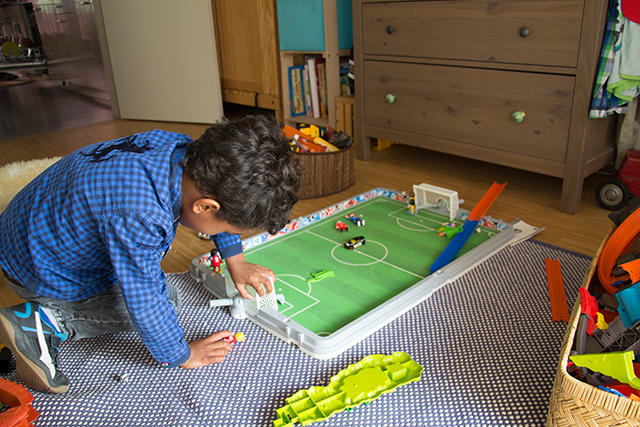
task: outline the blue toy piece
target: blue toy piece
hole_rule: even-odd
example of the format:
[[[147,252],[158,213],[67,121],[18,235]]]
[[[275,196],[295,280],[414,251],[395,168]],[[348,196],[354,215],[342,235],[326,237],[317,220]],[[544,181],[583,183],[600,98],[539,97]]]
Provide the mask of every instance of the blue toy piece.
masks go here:
[[[632,286],[616,293],[615,295],[619,304],[617,309],[625,327],[629,328],[639,321],[640,321],[640,281]]]
[[[477,220],[467,220],[463,226],[462,231],[455,235],[451,241],[444,250],[428,269],[433,273],[450,263],[456,256],[470,237],[478,225],[479,221]]]
[[[351,221],[358,227],[365,225],[365,221],[362,214],[358,215],[352,213],[347,214],[349,215],[344,216]]]

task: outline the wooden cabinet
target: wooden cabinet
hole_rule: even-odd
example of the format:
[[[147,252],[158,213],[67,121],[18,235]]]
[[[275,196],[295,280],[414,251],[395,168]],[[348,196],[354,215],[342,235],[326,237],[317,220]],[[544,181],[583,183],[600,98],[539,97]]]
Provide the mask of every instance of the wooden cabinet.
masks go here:
[[[598,61],[608,1],[604,0],[518,0],[380,1],[354,0],[354,21],[356,76],[356,118],[358,157],[366,161],[370,156],[370,138],[380,138],[562,178],[563,182],[560,209],[571,214],[577,212],[582,194],[583,179],[611,161],[614,154],[614,121],[610,119],[587,119],[593,80]]]
[[[282,102],[280,92],[280,72],[276,9],[275,0],[212,0],[214,16],[223,101],[274,110],[277,118],[282,121]]]

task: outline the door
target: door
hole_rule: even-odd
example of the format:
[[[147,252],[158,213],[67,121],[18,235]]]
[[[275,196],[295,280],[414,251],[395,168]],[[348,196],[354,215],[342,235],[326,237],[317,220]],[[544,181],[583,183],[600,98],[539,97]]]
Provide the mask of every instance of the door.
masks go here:
[[[113,78],[114,103],[121,118],[129,119],[205,123],[213,123],[223,116],[212,9],[210,0],[190,0],[186,2],[171,0],[108,0],[99,2],[98,13],[102,16],[99,20],[103,26],[104,43]]]

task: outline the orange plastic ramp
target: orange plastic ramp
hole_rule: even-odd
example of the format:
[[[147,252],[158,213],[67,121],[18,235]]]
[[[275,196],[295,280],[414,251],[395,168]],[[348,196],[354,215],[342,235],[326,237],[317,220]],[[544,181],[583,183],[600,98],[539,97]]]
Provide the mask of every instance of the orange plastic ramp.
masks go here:
[[[552,316],[552,321],[569,321],[569,314],[561,271],[559,260],[552,260],[548,258],[545,258],[545,262]]]
[[[500,184],[494,182],[490,188],[474,208],[469,215],[468,220],[475,220],[479,221],[485,215],[489,208],[494,202],[498,196],[507,184],[508,183]]]
[[[640,258],[620,265],[620,267],[628,273],[629,273],[629,277],[632,283],[640,282]]]
[[[640,209],[636,209],[633,213],[626,218],[615,230],[608,239],[603,248],[598,260],[597,271],[599,281],[609,294],[613,295],[619,290],[611,285],[619,279],[611,276],[613,270],[619,257],[628,250],[629,247],[640,233]]]

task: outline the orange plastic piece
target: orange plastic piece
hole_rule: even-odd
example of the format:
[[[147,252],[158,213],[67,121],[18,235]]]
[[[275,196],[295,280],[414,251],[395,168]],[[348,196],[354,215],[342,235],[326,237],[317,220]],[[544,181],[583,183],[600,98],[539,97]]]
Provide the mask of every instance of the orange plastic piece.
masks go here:
[[[297,137],[296,142],[305,148],[308,152],[312,152],[316,153],[325,152],[328,148],[314,142],[312,137],[288,125],[284,125],[283,132],[284,136],[289,139],[294,140],[294,137]]]
[[[599,258],[597,267],[598,279],[607,292],[612,295],[616,293],[617,289],[610,285],[620,279],[610,276],[620,255],[626,252],[637,236],[640,232],[640,209],[636,209],[633,213],[626,218],[616,229],[611,235],[605,244]]]
[[[494,182],[490,188],[474,208],[469,215],[468,220],[474,221],[478,221],[482,219],[482,218],[507,184],[508,183],[500,184]]]
[[[546,269],[551,307],[553,321],[569,321],[569,315],[564,286],[561,272],[559,260],[552,260],[548,258],[545,258]]]
[[[38,418],[39,414],[31,405],[33,397],[26,388],[3,378],[0,378],[0,401],[5,406],[10,407],[5,411],[0,413],[0,426],[16,427],[32,426],[32,422]]]
[[[620,267],[628,273],[632,283],[636,283],[636,282],[640,281],[640,258],[620,265]]]

